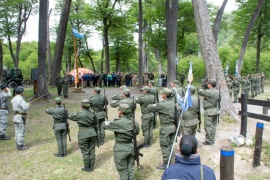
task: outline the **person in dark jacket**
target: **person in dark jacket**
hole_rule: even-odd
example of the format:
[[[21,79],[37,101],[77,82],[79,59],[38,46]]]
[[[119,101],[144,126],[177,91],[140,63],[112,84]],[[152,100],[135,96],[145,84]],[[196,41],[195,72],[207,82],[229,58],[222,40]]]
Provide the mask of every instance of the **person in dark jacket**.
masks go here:
[[[209,167],[205,165],[202,165],[201,162],[199,154],[197,154],[197,148],[198,144],[197,139],[193,136],[189,135],[185,135],[181,138],[179,146],[180,150],[180,153],[175,156],[175,164],[172,165],[167,168],[164,172],[161,179],[163,180],[174,179],[180,179],[197,180],[201,179],[208,180],[214,180],[216,179],[214,171]],[[202,175],[203,177],[200,176]]]

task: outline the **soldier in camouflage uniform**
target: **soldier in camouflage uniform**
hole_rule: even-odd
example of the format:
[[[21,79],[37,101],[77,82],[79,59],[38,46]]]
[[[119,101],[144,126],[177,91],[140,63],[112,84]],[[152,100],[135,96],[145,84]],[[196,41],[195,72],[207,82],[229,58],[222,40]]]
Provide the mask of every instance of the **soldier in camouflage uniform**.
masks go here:
[[[249,94],[251,87],[251,83],[249,79],[249,74],[246,78],[246,88],[247,98],[249,98]]]
[[[232,96],[232,92],[233,86],[230,78],[229,77],[226,81],[226,84],[230,95],[230,99]]]
[[[163,164],[159,166],[157,166],[157,169],[162,170],[166,169],[166,166],[169,160],[169,157],[175,134],[176,129],[175,124],[175,104],[173,99],[171,98],[172,92],[169,88],[164,88],[161,93],[162,95],[163,101],[156,104],[151,104],[146,107],[150,111],[159,113],[160,123],[159,137],[160,139],[160,145],[163,156]]]
[[[185,135],[194,135],[195,137],[196,133],[197,127],[199,123],[198,116],[197,111],[198,113],[198,98],[195,94],[194,96],[195,91],[196,91],[194,86],[190,86],[190,90],[192,102],[192,107],[189,107],[185,113],[184,113],[182,117],[183,121],[182,120],[181,126],[182,134]]]
[[[105,112],[106,110],[105,105],[109,104],[108,103],[107,99],[102,95],[100,95],[101,89],[99,87],[95,87],[97,88],[94,88],[94,96],[93,96],[89,98],[90,104],[92,108],[92,109],[96,114],[97,119],[99,122],[99,128],[98,126],[99,135],[100,145],[103,145],[104,143],[105,135],[105,131],[103,127],[101,126],[102,124],[105,120],[106,116]]]
[[[140,104],[142,115],[142,128],[144,139],[144,147],[149,147],[151,144],[153,136],[154,117],[154,113],[149,111],[146,107],[150,104],[154,104],[154,98],[155,98],[150,92],[150,87],[144,85],[143,90],[144,95],[138,98],[136,98],[136,103],[139,104]]]
[[[258,95],[261,94],[261,77],[259,73],[257,75],[257,83],[258,81],[257,88],[257,93]]]
[[[247,88],[247,84],[245,76],[243,76],[242,79],[237,80],[241,83],[241,94],[244,94],[242,93],[247,94],[246,90]]]
[[[233,103],[237,103],[238,101],[238,97],[240,84],[238,80],[236,80],[238,79],[234,77],[233,80],[232,84],[233,86],[234,99]]]
[[[11,138],[7,136],[6,135],[7,124],[8,106],[8,98],[11,97],[11,92],[9,88],[7,88],[6,84],[2,84],[0,87],[1,88],[0,95],[0,140],[10,140]]]
[[[150,93],[154,95],[155,95],[159,94],[157,92],[157,88],[154,86],[155,84],[154,80],[150,80],[152,81],[149,81],[148,85],[150,89]]]
[[[62,79],[63,92],[64,98],[68,98],[68,90],[69,82],[69,78],[65,73],[64,76]]]
[[[256,85],[256,79],[257,81],[255,74],[253,74],[249,79],[249,80],[251,83],[251,93],[253,99],[255,97]]]
[[[255,98],[258,94],[259,96],[259,78],[257,73],[256,75],[255,88]]]
[[[68,111],[61,106],[61,98],[57,97],[56,97],[54,102],[55,102],[56,107],[51,108],[46,110],[45,112],[53,116],[54,124],[53,128],[54,130],[56,141],[57,141],[58,153],[55,154],[56,157],[66,157],[67,153],[67,131],[68,133],[67,125],[67,121]]]
[[[172,88],[175,88],[176,89],[178,94],[183,98],[185,95],[185,91],[183,87],[180,87],[180,82],[178,80],[174,80],[171,84]]]
[[[78,138],[78,142],[83,158],[84,164],[84,168],[82,168],[82,171],[91,172],[95,171],[94,170],[94,165],[96,156],[95,153],[95,147],[97,139],[97,136],[98,132],[96,131],[97,123],[94,113],[90,110],[90,103],[88,99],[84,99],[81,101],[81,105],[82,111],[69,115],[68,118],[69,119],[73,121],[77,121],[78,127],[79,125]]]
[[[132,110],[128,104],[120,104],[118,108],[118,114],[119,118],[112,121],[105,122],[102,126],[107,130],[115,131],[114,132],[115,136],[114,157],[115,166],[120,176],[120,180],[133,180],[134,178],[134,144],[132,141],[133,137],[133,133],[134,123],[135,122],[136,131],[136,135],[138,135],[140,131],[139,129],[139,125],[136,120],[133,119],[128,115],[132,113]]]
[[[62,79],[60,75],[56,78],[56,84],[57,88],[58,96],[61,96],[62,90]]]
[[[204,97],[203,104],[204,112],[204,126],[206,134],[206,137],[205,142],[202,143],[205,145],[213,145],[215,141],[216,127],[218,123],[218,115],[220,111],[219,110],[217,107],[219,102],[220,102],[219,91],[215,88],[216,86],[216,81],[213,79],[209,79],[208,82],[208,89],[206,90],[200,90],[198,94]]]
[[[117,95],[115,95],[110,99],[115,100],[117,100],[115,101],[123,99],[122,95],[122,91],[125,89],[128,89],[128,87],[124,85],[123,85],[121,86],[120,87],[121,93]]]
[[[17,146],[17,150],[24,150],[28,149],[28,147],[24,145],[25,134],[25,130],[26,118],[27,114],[26,112],[29,108],[30,107],[30,103],[26,103],[24,99],[23,98],[24,93],[24,89],[20,86],[15,89],[16,96],[11,100],[12,107],[14,114],[13,120],[15,129],[15,138]]]
[[[261,92],[264,93],[264,86],[265,76],[263,71],[261,74]]]
[[[135,113],[136,108],[136,104],[130,96],[130,90],[128,89],[124,89],[122,92],[122,99],[117,101],[113,101],[110,105],[111,107],[116,108],[121,104],[127,104],[132,108],[132,112],[131,115],[132,115],[134,111]]]

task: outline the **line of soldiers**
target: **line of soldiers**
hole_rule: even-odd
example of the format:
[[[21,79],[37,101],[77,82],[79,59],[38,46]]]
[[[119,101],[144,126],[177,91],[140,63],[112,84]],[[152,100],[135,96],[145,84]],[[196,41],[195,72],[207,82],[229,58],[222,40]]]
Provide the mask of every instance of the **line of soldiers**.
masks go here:
[[[68,98],[68,87],[70,83],[70,80],[67,74],[63,74],[65,75],[62,77],[59,75],[56,79],[56,84],[57,88],[58,96],[62,96],[62,92],[63,92],[64,98]]]
[[[260,93],[264,93],[264,86],[265,76],[263,72],[260,74],[254,74],[241,77],[243,78],[238,77],[240,78],[230,76],[226,78],[226,82],[230,95],[231,98],[233,93],[234,97],[234,99],[233,103],[237,103],[238,101],[238,96],[241,89],[241,93],[243,93],[247,94],[248,99],[251,91],[251,97],[253,98],[260,94]]]

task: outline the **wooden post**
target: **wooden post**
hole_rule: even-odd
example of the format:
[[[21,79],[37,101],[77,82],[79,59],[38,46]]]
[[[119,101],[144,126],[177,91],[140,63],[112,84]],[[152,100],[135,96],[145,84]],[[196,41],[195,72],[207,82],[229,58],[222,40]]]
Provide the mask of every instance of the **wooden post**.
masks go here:
[[[269,107],[264,107],[263,105],[263,114],[268,114],[268,111]],[[267,101],[270,101],[269,97],[268,99],[267,97]]]
[[[241,129],[240,134],[244,136],[245,137],[246,137],[247,127],[247,95],[245,94],[241,94],[241,112],[242,110],[241,119]]]
[[[257,122],[256,128],[255,141],[254,157],[253,158],[253,167],[261,166],[260,165],[260,160],[262,148],[262,139],[264,124],[262,123]]]
[[[223,146],[220,151],[220,180],[234,180],[234,150],[231,148],[233,147]]]

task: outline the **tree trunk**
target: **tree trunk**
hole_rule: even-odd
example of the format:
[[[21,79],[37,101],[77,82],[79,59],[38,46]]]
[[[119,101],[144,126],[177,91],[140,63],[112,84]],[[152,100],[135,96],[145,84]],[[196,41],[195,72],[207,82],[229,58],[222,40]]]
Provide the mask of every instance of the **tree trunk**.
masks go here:
[[[254,12],[251,18],[245,33],[244,38],[242,44],[242,45],[238,59],[238,74],[240,75],[241,73],[242,65],[246,49],[248,42],[249,37],[253,26],[256,20],[259,15],[264,2],[264,0],[258,0],[258,4],[254,11]]]
[[[237,119],[236,110],[235,110],[230,98],[226,84],[222,67],[219,57],[215,40],[211,28],[207,6],[205,0],[192,0],[195,16],[196,25],[201,49],[202,55],[206,69],[208,79],[216,79],[218,83],[217,88],[221,87],[220,88],[220,95],[222,95],[221,104],[221,114],[222,118],[225,115],[229,115]]]
[[[54,85],[55,83],[54,84],[55,79],[53,79],[52,71],[53,73],[54,71],[54,66],[52,62],[52,55],[51,51],[50,38],[49,23],[50,15],[52,11],[52,10],[51,8],[48,14],[47,25],[47,59],[48,65],[49,69],[48,67],[49,83],[50,85]],[[49,3],[48,6],[49,8]]]
[[[256,59],[256,65],[255,72],[258,73],[259,73],[260,58],[261,43],[261,40],[262,36],[259,32],[257,36],[257,44]]]
[[[53,78],[56,78],[60,73],[62,63],[62,59],[64,47],[66,34],[67,26],[71,4],[71,0],[64,0],[63,5],[61,10],[60,21],[57,34],[56,44],[54,56],[54,60],[53,64],[55,65],[55,71],[51,74],[53,74]],[[68,73],[67,71],[66,73]]]
[[[163,72],[162,66],[160,58],[160,50],[157,48],[155,48],[155,57],[158,63],[158,72],[160,76]]]
[[[47,22],[48,17],[47,12],[48,14],[48,0],[42,0],[44,1],[40,1],[39,18],[39,27],[38,46],[38,88],[37,92],[35,95],[36,97],[41,96],[48,93],[47,83],[46,60],[46,55],[47,35],[47,26],[48,20]]]
[[[108,28],[110,27],[108,27],[106,18],[104,18],[103,23],[103,33],[104,37],[105,53],[105,60],[106,58],[105,63],[106,61],[105,66],[105,71],[107,75],[110,71],[110,66],[109,47],[108,32]]]
[[[71,49],[69,49],[69,51],[67,53],[67,57],[66,70],[68,72],[70,72],[72,68],[71,68],[72,54]]]
[[[167,0],[166,1],[166,13],[167,35],[167,54],[168,58],[167,62],[167,82],[171,82],[176,79],[176,52],[177,46],[176,48],[177,42],[177,24],[178,10],[179,0],[171,0],[172,1],[170,4],[170,0]]]
[[[217,14],[214,25],[213,32],[214,37],[215,41],[216,43],[218,38],[218,33],[221,21],[224,11],[225,8],[228,1],[229,0],[224,0],[221,7],[220,8],[217,13]]]
[[[87,50],[86,55],[89,59],[92,66],[93,72],[97,73],[96,72],[96,71],[92,56],[91,57],[91,52],[88,47],[88,43],[86,38],[85,42],[86,44],[86,52]]]
[[[139,29],[138,34],[139,32],[138,37],[139,45],[138,49],[139,48],[138,52],[139,51],[139,61],[138,78],[138,83],[139,85],[143,84],[143,47],[142,32],[143,34],[142,30],[143,18],[143,13],[142,0],[137,1],[139,2]]]
[[[0,83],[2,83],[3,68],[3,51],[2,40],[0,40]]]

